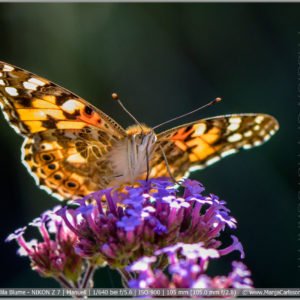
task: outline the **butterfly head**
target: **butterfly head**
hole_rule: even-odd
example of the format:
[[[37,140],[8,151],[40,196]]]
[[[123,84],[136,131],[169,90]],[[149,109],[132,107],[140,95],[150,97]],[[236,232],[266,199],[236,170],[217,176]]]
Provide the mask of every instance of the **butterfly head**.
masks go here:
[[[141,128],[139,125],[133,125],[127,128],[126,132],[128,136],[129,137],[130,137],[134,140],[137,145],[141,145],[147,141],[148,140],[153,140],[154,143],[156,140],[156,136],[153,130],[145,125],[143,124],[141,124]]]

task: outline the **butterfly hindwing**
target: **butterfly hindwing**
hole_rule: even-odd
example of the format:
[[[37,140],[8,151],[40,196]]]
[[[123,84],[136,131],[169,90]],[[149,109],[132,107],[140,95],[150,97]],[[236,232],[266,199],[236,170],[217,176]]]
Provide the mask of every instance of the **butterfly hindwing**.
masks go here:
[[[103,158],[107,152],[111,150],[112,146],[116,141],[111,137],[102,135],[101,139],[106,138],[105,144],[98,140],[99,132],[89,128],[85,128],[82,130],[50,130],[37,133],[31,138],[25,141],[23,149],[23,161],[28,170],[34,177],[38,185],[58,198],[65,199],[72,199],[80,197],[105,187],[107,183],[104,179],[111,175],[112,171],[107,161]]]
[[[201,169],[212,164],[229,155],[236,153],[241,148],[247,149],[260,145],[268,140],[279,128],[278,123],[274,117],[264,114],[238,114],[234,115],[227,115],[205,119],[192,123],[183,125],[158,134],[158,142],[164,150],[170,170],[175,178],[179,178],[191,170]],[[157,146],[151,165],[151,173],[160,176],[168,175],[160,148]]]

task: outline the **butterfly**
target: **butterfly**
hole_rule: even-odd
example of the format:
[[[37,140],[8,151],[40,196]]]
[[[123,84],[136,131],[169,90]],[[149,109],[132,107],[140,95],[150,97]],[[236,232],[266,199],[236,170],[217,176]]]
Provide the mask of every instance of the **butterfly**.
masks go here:
[[[4,62],[0,62],[0,102],[4,115],[12,127],[25,138],[22,148],[22,161],[39,186],[60,200],[75,199],[101,189],[131,183],[135,180],[150,177],[169,176],[169,171],[176,180],[196,169],[202,169],[213,164],[223,158],[237,152],[240,148],[247,149],[263,144],[278,130],[279,126],[275,118],[266,114],[236,114],[213,117],[182,125],[158,134],[145,125],[133,125],[126,130],[110,117],[103,112],[75,94],[47,80],[22,69]],[[170,170],[166,168],[166,159]]]

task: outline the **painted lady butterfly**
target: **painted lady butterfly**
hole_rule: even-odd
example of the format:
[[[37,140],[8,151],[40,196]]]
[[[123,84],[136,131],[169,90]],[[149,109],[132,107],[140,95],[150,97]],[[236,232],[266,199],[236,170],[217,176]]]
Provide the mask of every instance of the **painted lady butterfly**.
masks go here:
[[[269,139],[279,128],[278,123],[274,117],[264,114],[241,114],[220,116],[201,120],[180,126],[158,134],[148,127],[134,125],[125,130],[115,121],[91,104],[67,90],[47,80],[4,62],[0,62],[0,100],[4,114],[11,125],[20,134],[25,137],[22,152],[23,161],[28,170],[35,179],[38,185],[60,200],[77,198],[103,188],[115,186],[141,178],[146,179],[147,160],[150,168],[150,177],[163,176],[169,176],[161,149],[164,150],[170,171],[177,180],[192,170],[201,169],[214,163],[222,158],[237,152],[240,147],[246,149],[260,145]]]

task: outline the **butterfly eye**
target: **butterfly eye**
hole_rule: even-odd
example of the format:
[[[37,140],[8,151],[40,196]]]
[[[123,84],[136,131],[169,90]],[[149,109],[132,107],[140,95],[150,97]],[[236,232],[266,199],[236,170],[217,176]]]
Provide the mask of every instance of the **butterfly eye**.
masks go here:
[[[141,145],[143,140],[141,135],[140,134],[136,134],[135,137],[135,142],[137,145]]]

